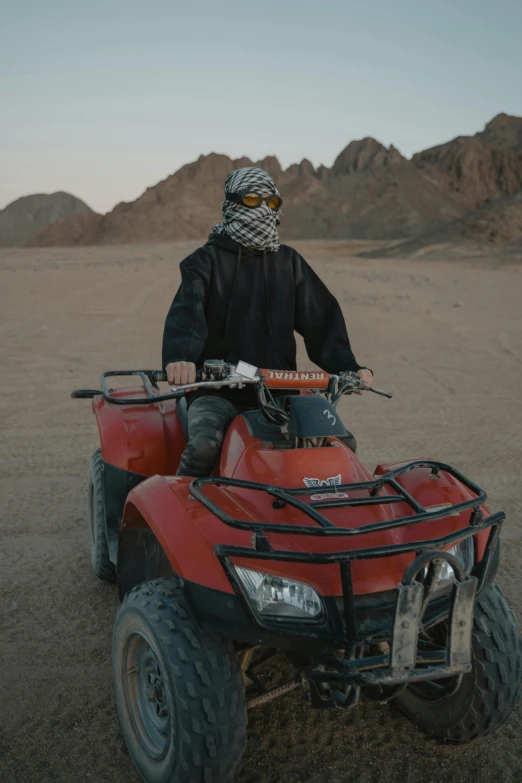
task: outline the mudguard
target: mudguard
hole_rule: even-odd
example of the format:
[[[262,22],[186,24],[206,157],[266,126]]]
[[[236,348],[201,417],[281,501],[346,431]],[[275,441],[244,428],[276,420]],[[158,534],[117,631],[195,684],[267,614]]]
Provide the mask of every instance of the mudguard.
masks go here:
[[[176,411],[176,400],[137,406],[111,404],[101,395],[96,395],[93,399],[93,407],[98,428],[103,460],[119,468],[145,476],[162,475],[175,475],[186,441]],[[147,393],[143,386],[138,386],[112,391],[113,396],[144,397]]]
[[[157,475],[144,481],[129,493],[120,526],[120,538],[118,570],[122,567],[122,555],[126,548],[122,543],[128,533],[138,530],[151,530],[168,560],[174,573],[183,578],[230,594],[234,591],[219,561],[213,553],[212,538],[202,533],[201,524],[209,529],[205,532],[219,536],[216,528],[224,528],[220,522],[189,495],[190,478],[165,478]],[[242,545],[248,545],[249,534],[236,531],[235,540],[241,540]]]
[[[435,477],[429,467],[414,469],[399,476],[396,481],[422,505],[427,509],[443,505],[454,505],[473,498],[473,493],[454,477],[441,470]],[[472,511],[468,510],[444,520],[437,520],[417,525],[404,531],[404,540],[413,540],[420,537],[430,538],[440,536],[442,527],[446,530],[448,520],[458,520],[459,524],[454,527],[461,527],[469,522]],[[476,560],[480,561],[483,557],[489,534],[487,530],[475,535],[476,553]],[[412,460],[402,462],[381,464],[377,466],[374,472],[375,477],[396,469]],[[399,506],[391,505],[392,514],[399,517],[402,512]],[[486,517],[492,512],[483,504],[481,508]],[[424,457],[420,459],[435,459],[432,457]]]

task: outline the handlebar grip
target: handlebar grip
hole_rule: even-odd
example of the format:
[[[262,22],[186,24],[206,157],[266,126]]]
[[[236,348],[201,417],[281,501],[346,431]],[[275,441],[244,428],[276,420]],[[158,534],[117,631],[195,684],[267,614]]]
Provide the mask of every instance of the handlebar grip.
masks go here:
[[[71,392],[71,398],[76,399],[92,399],[94,396],[103,394],[100,389],[95,390],[91,389],[78,389]]]
[[[156,383],[161,382],[168,382],[167,373],[164,371],[152,371],[146,374],[150,375],[149,376],[152,382]],[[199,381],[202,379],[202,372],[199,368],[196,373],[196,380]]]
[[[166,382],[167,380],[167,373],[164,371],[150,371],[149,376],[154,383],[162,382]]]

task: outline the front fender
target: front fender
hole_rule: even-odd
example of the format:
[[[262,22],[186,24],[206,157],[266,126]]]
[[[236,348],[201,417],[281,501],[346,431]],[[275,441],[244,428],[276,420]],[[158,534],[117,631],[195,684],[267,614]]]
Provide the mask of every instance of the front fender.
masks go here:
[[[137,537],[135,531],[151,531],[172,571],[180,577],[207,587],[233,594],[234,590],[213,550],[213,545],[200,530],[200,523],[211,526],[220,522],[196,501],[190,498],[188,491],[191,478],[153,476],[140,484],[129,493],[120,525],[120,541],[118,563],[118,570],[121,574],[127,568],[124,559],[130,548],[127,542]],[[143,534],[142,557],[156,558],[160,568],[165,569],[165,564],[153,548],[147,556],[147,546],[154,546],[147,535]]]
[[[397,477],[397,482],[426,509],[442,505],[454,505],[472,499],[476,496],[455,477],[441,470],[436,479],[431,476],[431,468],[422,467],[411,470]],[[406,540],[414,540],[413,536],[421,530],[429,537],[435,538],[468,525],[470,520],[471,510],[462,512],[458,515],[423,523],[412,528],[403,528],[400,535]],[[483,557],[490,531],[486,530],[475,535],[476,555],[476,561],[480,562]],[[382,464],[377,466],[374,475],[378,476],[403,466],[407,462]],[[403,504],[392,505],[392,512],[398,516],[402,513]],[[489,516],[490,512],[486,505],[480,505],[485,516]],[[428,457],[423,459],[429,460],[434,458]]]

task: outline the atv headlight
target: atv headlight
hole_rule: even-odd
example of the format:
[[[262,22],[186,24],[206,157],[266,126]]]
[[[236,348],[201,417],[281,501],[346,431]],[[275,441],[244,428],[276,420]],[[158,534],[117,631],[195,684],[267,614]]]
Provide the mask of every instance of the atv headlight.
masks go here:
[[[474,564],[474,547],[473,538],[471,537],[460,542],[452,548],[447,551],[457,557],[464,567],[467,574],[469,574]],[[444,560],[439,573],[436,585],[436,590],[443,589],[447,589],[454,576],[454,570],[448,562]],[[429,569],[425,566],[424,573],[425,578]]]
[[[323,617],[323,605],[319,594],[310,586],[303,583],[237,566],[235,570],[244,588],[250,602],[257,613],[264,617],[277,617],[287,619],[312,619],[317,622]]]
[[[467,574],[469,574],[474,564],[474,548],[473,537],[469,537],[459,543],[448,551],[451,554],[457,557],[462,564]],[[454,573],[453,569],[446,560],[444,561],[440,572],[438,581],[441,582],[453,579]]]

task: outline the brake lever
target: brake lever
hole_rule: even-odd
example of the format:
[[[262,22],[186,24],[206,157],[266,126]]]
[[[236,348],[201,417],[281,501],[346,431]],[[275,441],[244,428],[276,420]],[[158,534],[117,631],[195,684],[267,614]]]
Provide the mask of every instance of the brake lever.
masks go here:
[[[388,398],[392,398],[394,394],[367,385],[362,382],[356,384],[355,383],[351,386],[342,391],[342,394],[360,394],[364,391],[369,391],[381,396]]]
[[[381,396],[392,399],[393,395],[391,392],[387,392],[373,387],[371,387],[364,385],[365,386],[361,387],[363,390],[372,392]]]

